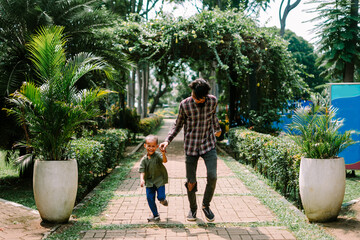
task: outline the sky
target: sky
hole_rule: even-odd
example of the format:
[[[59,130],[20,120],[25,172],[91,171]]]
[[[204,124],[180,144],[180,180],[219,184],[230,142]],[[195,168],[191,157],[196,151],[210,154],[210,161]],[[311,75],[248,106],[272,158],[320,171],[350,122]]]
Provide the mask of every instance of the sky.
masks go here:
[[[289,29],[294,32],[299,36],[312,43],[315,43],[314,34],[310,32],[315,23],[311,22],[305,22],[315,17],[314,13],[310,13],[305,11],[315,6],[313,4],[309,4],[303,3],[307,1],[302,0],[299,5],[290,12],[287,18],[286,25],[286,29]],[[272,27],[273,26],[280,28],[279,15],[278,13],[281,0],[277,0],[271,2],[269,7],[266,12],[262,11],[258,14],[260,14],[259,22],[260,26]],[[182,5],[176,5],[172,3],[166,4],[164,8],[164,12],[171,12],[175,16],[181,16],[188,17],[193,15],[197,13],[196,5],[201,7],[201,2],[198,0],[193,0]],[[295,2],[295,0],[291,0],[291,3]]]
[[[316,36],[310,31],[314,28],[315,22],[307,22],[317,16],[313,13],[309,13],[308,10],[317,6],[313,4],[306,4],[304,0],[302,0],[299,5],[290,12],[286,20],[286,29],[289,29],[297,34],[297,35],[302,37],[309,42],[314,43],[316,39],[312,39]],[[271,2],[270,7],[266,12],[260,12],[260,22],[261,26],[265,26],[270,27],[275,26],[280,28],[279,13],[280,1],[278,0],[274,2]],[[291,0],[291,3],[295,2],[295,0]]]

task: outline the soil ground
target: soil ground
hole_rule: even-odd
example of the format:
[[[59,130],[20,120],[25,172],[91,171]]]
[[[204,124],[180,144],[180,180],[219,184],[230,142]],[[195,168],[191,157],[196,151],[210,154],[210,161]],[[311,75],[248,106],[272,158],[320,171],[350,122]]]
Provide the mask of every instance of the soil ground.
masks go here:
[[[330,233],[339,240],[356,240],[360,239],[360,201],[359,201],[354,204],[346,208],[341,210],[340,215],[337,220],[337,221],[327,223],[319,224],[322,226]]]

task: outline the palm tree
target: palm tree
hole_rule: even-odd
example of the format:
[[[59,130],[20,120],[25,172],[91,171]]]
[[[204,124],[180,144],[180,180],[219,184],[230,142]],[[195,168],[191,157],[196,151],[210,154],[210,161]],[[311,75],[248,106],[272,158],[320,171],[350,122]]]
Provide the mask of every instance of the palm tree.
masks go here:
[[[75,85],[81,77],[90,72],[95,70],[99,70],[109,74],[110,68],[102,58],[86,53],[80,53],[69,59],[66,58],[66,53],[64,48],[66,40],[63,36],[64,27],[42,27],[32,38],[27,45],[27,49],[30,54],[30,59],[33,64],[37,78],[41,80],[41,84],[37,84],[37,80],[31,78],[21,86],[20,90],[13,93],[9,99],[12,108],[6,109],[10,114],[14,114],[19,124],[23,126],[26,132],[27,139],[26,146],[33,148],[33,153],[26,155],[20,159],[25,163],[30,159],[29,156],[35,154],[39,159],[46,160],[62,160],[66,159],[66,154],[70,140],[74,134],[75,130],[82,124],[89,121],[99,115],[99,110],[94,103],[101,98],[112,91],[97,88],[88,90],[78,90]]]
[[[102,57],[119,72],[125,72],[128,68],[128,63],[118,46],[112,32],[108,30],[115,22],[116,16],[99,7],[98,1],[92,0],[51,0],[47,1],[35,0],[0,0],[0,110],[5,106],[5,97],[12,93],[20,88],[24,80],[24,76],[28,76],[35,80],[37,76],[33,71],[28,56],[29,52],[26,51],[25,44],[40,26],[54,26],[52,25],[64,26],[64,33],[68,36],[67,45],[67,55],[74,56],[80,52],[89,52]],[[0,139],[0,148],[10,149],[14,141],[22,138],[18,131],[14,131],[15,127],[15,122],[10,118],[6,117],[5,112],[0,111],[0,131],[3,135]],[[77,84],[84,88],[91,86],[103,86],[105,85],[103,76],[94,75],[97,77],[85,77]],[[41,83],[42,79],[36,79]]]

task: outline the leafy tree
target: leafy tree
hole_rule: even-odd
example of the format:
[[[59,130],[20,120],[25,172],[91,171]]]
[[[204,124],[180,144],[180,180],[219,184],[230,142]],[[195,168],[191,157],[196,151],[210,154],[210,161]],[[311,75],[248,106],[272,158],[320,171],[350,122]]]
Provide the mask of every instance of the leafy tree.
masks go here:
[[[169,64],[174,64],[180,61],[187,62],[194,72],[200,69],[215,69],[216,77],[225,97],[224,101],[229,102],[231,114],[230,119],[233,123],[248,126],[256,126],[258,131],[271,131],[271,123],[280,119],[279,112],[287,107],[287,101],[301,95],[306,86],[300,77],[297,64],[291,54],[287,49],[287,43],[273,31],[266,28],[259,28],[256,23],[239,11],[232,10],[222,11],[216,9],[212,11],[204,11],[187,19],[175,19],[169,16],[151,20],[145,24],[133,22],[123,22],[116,31],[121,44],[134,62],[138,62],[145,59],[156,66],[161,65],[163,60]],[[167,75],[173,75],[169,71]]]
[[[109,10],[114,13],[120,16],[124,19],[128,19],[129,15],[134,14],[138,14],[139,16],[147,19],[148,17],[149,12],[154,9],[155,5],[159,3],[159,0],[135,1],[137,0],[104,0],[99,3],[100,6],[104,6]]]
[[[268,6],[270,0],[229,0],[231,1],[225,0],[202,0],[203,6],[204,7],[209,10],[212,10],[216,8],[222,10],[235,9],[233,8],[239,9],[243,9],[251,11],[255,11],[259,8],[261,8],[265,10]]]
[[[295,33],[289,30],[286,30],[283,38],[289,42],[288,49],[292,54],[298,63],[304,67],[301,74],[300,74],[313,92],[321,92],[321,89],[315,87],[323,85],[327,82],[324,78],[320,76],[322,70],[316,67],[316,63],[317,55],[312,44],[307,41],[301,37],[296,35]]]
[[[319,15],[312,20],[316,20],[321,21],[316,26],[315,30],[320,40],[318,41],[320,56],[317,63],[325,69],[322,73],[327,80],[332,81],[354,82],[355,71],[358,70],[360,53],[358,42],[359,36],[359,28],[358,23],[360,19],[358,15],[359,5],[358,0],[323,0],[314,11]]]
[[[68,36],[67,49],[67,54],[72,57],[81,52],[92,52],[98,56],[102,56],[109,63],[118,71],[125,71],[127,67],[127,62],[124,57],[115,41],[110,28],[114,23],[115,17],[104,9],[97,8],[98,4],[94,1],[90,0],[62,0],[56,1],[26,0],[0,0],[0,108],[3,108],[5,103],[4,98],[16,90],[20,88],[26,77],[36,79],[36,76],[33,71],[28,57],[28,53],[25,49],[25,45],[28,40],[30,35],[34,34],[36,29],[41,26],[50,26],[55,25],[64,26],[64,34]],[[13,119],[6,117],[5,112],[1,110],[0,117],[0,130],[2,133],[0,144],[2,148],[10,149],[15,141],[19,139],[21,131],[17,131]],[[97,85],[104,85],[103,76],[95,73],[95,78],[89,78],[85,76],[77,83],[79,86],[86,87]],[[115,74],[115,80],[121,83],[123,79],[116,77],[122,74]],[[43,79],[37,79],[40,83]]]

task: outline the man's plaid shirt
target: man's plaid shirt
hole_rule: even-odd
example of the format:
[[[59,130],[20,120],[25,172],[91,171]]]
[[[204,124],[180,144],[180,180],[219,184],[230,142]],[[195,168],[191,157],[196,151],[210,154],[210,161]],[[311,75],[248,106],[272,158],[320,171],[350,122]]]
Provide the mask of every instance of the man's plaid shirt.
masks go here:
[[[212,95],[208,95],[203,105],[195,103],[194,99],[191,97],[186,98],[180,103],[178,116],[174,124],[165,141],[170,143],[182,129],[184,126],[184,146],[186,155],[194,156],[203,154],[214,148],[216,143],[215,132],[221,131],[218,119],[216,115],[216,111],[217,101],[216,97]]]

